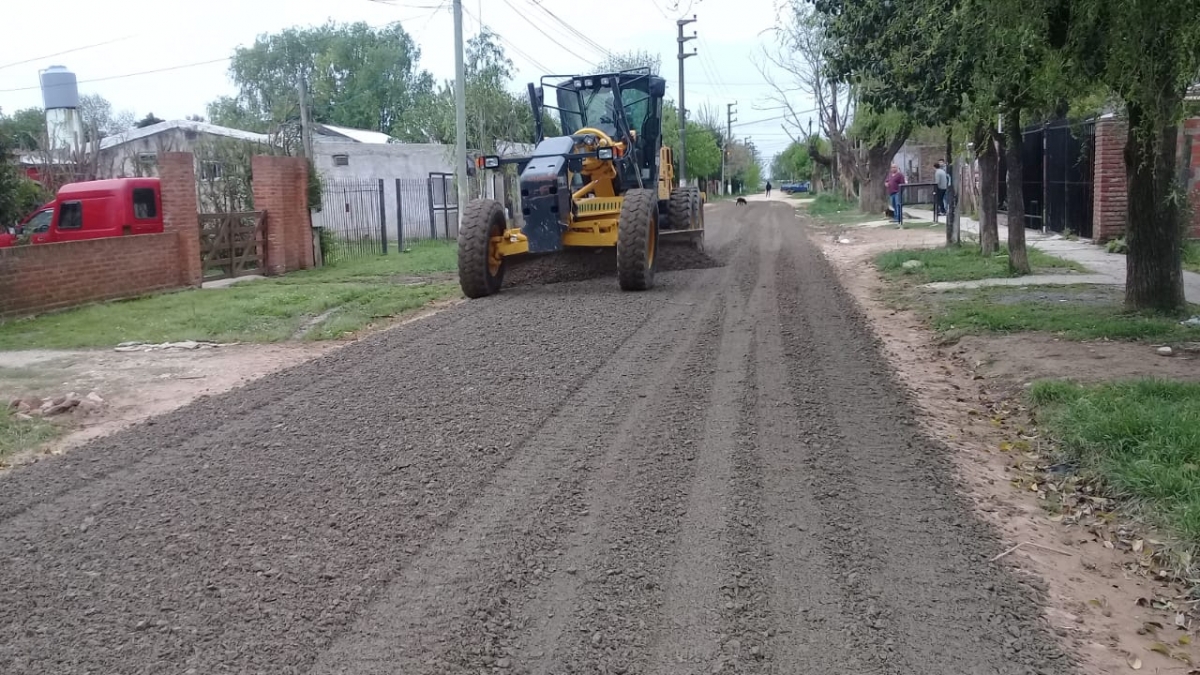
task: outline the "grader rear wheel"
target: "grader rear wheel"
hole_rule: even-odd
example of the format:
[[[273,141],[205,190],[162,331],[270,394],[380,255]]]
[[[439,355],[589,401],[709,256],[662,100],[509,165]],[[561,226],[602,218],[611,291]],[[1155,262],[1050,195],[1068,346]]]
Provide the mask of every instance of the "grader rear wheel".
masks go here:
[[[619,287],[626,291],[646,290],[653,287],[656,263],[658,238],[658,220],[657,191],[648,189],[632,189],[625,194],[618,225],[617,260]]]
[[[469,203],[464,213],[458,237],[458,266],[460,285],[465,296],[474,299],[496,294],[500,291],[507,262],[499,253],[499,244],[507,224],[503,206],[494,199],[477,199]]]

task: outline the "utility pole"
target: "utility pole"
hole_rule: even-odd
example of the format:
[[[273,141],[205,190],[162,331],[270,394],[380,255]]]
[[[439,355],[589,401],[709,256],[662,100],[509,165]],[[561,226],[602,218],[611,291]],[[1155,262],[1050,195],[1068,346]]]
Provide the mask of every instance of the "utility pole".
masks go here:
[[[457,181],[458,223],[461,226],[466,205],[468,189],[466,140],[465,91],[465,77],[462,0],[453,0],[453,11],[455,50],[455,85],[454,89],[456,114],[455,113]]]
[[[727,184],[726,171],[726,163],[730,147],[732,144],[732,123],[737,120],[733,117],[736,111],[734,109],[737,104],[735,100],[735,102],[727,104],[727,134],[725,140],[725,146],[722,150],[722,155],[721,194],[729,194],[729,189]]]
[[[684,26],[697,20],[695,16],[690,19],[677,19],[678,34],[677,41],[678,45],[679,89],[680,145],[679,169],[680,167],[679,185],[683,187],[686,183],[686,128],[687,111],[685,103],[684,68],[684,62],[686,58],[696,55],[697,51],[694,47],[692,53],[688,54],[684,52],[684,43],[697,38],[696,31],[693,31],[693,36],[685,37],[683,33]]]
[[[302,76],[299,83],[299,95],[302,143],[305,157],[313,161],[313,143],[307,87],[305,79]]]

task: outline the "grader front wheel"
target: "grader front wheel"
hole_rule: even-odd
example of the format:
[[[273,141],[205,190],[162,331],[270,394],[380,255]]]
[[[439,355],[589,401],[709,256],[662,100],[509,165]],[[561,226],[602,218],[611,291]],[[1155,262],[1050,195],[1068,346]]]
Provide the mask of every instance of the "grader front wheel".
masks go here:
[[[465,296],[473,299],[492,295],[500,291],[507,262],[499,253],[499,244],[506,227],[506,219],[503,206],[494,199],[477,199],[469,203],[464,213],[458,236],[458,266],[460,285]]]
[[[627,192],[624,197],[618,225],[617,260],[619,287],[626,291],[646,290],[653,287],[656,263],[658,238],[658,216],[657,191],[645,189],[634,189]]]

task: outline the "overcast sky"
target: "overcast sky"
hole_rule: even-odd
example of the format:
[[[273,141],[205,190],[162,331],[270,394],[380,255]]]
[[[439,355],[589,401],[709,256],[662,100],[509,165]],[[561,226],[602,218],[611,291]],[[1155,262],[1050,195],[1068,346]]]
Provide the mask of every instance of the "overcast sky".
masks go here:
[[[49,65],[62,65],[78,74],[81,94],[98,93],[111,100],[115,107],[171,120],[205,112],[206,103],[220,95],[234,93],[227,60],[237,46],[252,44],[256,36],[294,26],[318,25],[330,19],[341,22],[364,21],[377,27],[399,19],[421,47],[420,64],[440,80],[454,77],[453,26],[449,0],[255,0],[57,0],[52,4],[6,2],[5,24],[10,27],[0,41],[0,108],[7,113],[42,104],[38,72]],[[678,100],[675,18],[695,14],[699,21],[684,29],[700,36],[687,44],[701,54],[686,60],[687,106],[694,114],[704,102],[724,111],[726,103],[737,102],[736,137],[751,137],[767,161],[789,142],[779,120],[781,114],[756,63],[764,63],[761,46],[770,44],[777,0],[677,0],[602,0],[599,4],[610,17],[641,17],[640,27],[627,35],[589,10],[597,4],[568,0],[465,0],[465,35],[477,33],[480,19],[501,36],[518,72],[514,90],[551,68],[555,73],[587,72],[602,58],[595,48],[571,39],[567,30],[534,4],[538,3],[612,52],[640,49],[661,52],[669,97]],[[14,27],[53,26],[53,30],[18,29]]]

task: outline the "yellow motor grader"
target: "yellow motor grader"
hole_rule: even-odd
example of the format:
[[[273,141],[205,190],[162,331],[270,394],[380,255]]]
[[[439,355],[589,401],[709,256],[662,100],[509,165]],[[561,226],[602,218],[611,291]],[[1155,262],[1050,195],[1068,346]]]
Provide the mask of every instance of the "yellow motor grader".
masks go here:
[[[500,201],[486,198],[474,199],[465,208],[458,236],[458,269],[462,292],[471,299],[499,293],[509,257],[556,253],[568,248],[615,248],[619,287],[630,292],[653,287],[660,239],[680,237],[698,247],[703,246],[704,196],[696,187],[676,187],[671,148],[663,146],[661,128],[666,81],[646,68],[583,76],[545,76],[539,86],[527,85],[535,123],[535,149],[530,157],[483,156],[476,161],[482,171],[516,164],[519,178],[521,226],[513,227]],[[556,111],[563,135],[545,138],[543,117],[548,110]],[[556,106],[545,102],[545,89],[554,89]]]

